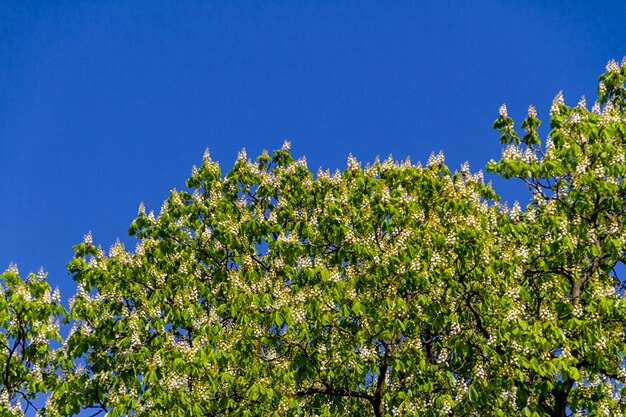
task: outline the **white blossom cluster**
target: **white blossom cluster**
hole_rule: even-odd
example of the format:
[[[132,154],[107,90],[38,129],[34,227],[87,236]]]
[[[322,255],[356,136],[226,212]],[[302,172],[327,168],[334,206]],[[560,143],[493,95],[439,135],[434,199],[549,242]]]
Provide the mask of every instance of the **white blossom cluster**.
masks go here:
[[[581,250],[608,235],[618,240],[625,232],[618,223],[602,219],[583,233],[584,218],[565,215],[568,193],[584,185],[590,172],[599,181],[610,175],[611,165],[587,156],[568,166],[579,183],[570,182],[555,192],[534,190],[534,202],[524,209],[517,201],[510,207],[490,202],[482,173],[472,174],[467,163],[456,174],[448,173],[443,153],[430,155],[426,166],[387,159],[365,167],[350,154],[345,171],[309,173],[304,159],[288,162],[252,162],[242,149],[233,170],[224,177],[207,152],[200,167],[192,170],[193,192],[172,190],[158,217],[139,209],[144,235],[132,254],[117,242],[108,253],[91,257],[84,270],[85,282],[97,281],[97,294],[81,285],[70,306],[76,311],[89,311],[89,319],[78,320],[71,336],[95,343],[99,330],[112,324],[121,330],[119,339],[89,357],[96,363],[116,366],[115,372],[85,372],[88,387],[103,386],[113,403],[133,394],[146,410],[154,406],[148,391],[132,392],[131,384],[116,385],[114,374],[126,369],[139,369],[135,387],[153,387],[187,396],[207,407],[236,393],[245,401],[252,386],[259,388],[258,396],[287,415],[312,404],[302,389],[324,390],[330,380],[348,381],[367,395],[375,395],[374,376],[388,359],[384,390],[390,393],[387,411],[394,415],[420,415],[434,410],[441,415],[452,414],[471,402],[470,388],[477,379],[488,382],[487,395],[509,413],[516,413],[520,391],[512,379],[536,377],[532,369],[519,370],[521,362],[536,361],[555,375],[575,362],[574,343],[602,325],[607,313],[586,309],[587,301],[572,300],[571,282],[586,276],[584,294],[617,310],[621,298],[604,274],[586,275],[591,267]],[[503,151],[502,162],[521,162],[536,168],[547,160],[558,162],[564,146],[572,152],[595,139],[590,136],[556,147],[550,138],[544,154],[533,148],[510,145]],[[599,354],[613,347],[613,339],[624,336],[616,329],[590,338],[585,347]],[[558,134],[571,135],[588,118],[583,99]],[[314,381],[300,382],[295,356],[317,375]],[[420,389],[428,383],[440,389],[452,387],[450,399]],[[552,267],[555,246],[566,263],[559,271]],[[584,320],[589,329],[564,327],[572,318]],[[562,112],[563,97],[558,94],[551,113]],[[411,387],[403,401],[396,401],[393,394]],[[454,348],[458,345],[483,347],[468,353]],[[150,372],[165,376],[157,382],[147,380]],[[289,142],[277,154],[288,159]],[[538,394],[530,391],[527,401],[537,403]],[[506,105],[501,106],[500,115],[508,118]],[[613,153],[613,160],[623,163],[624,157]],[[590,383],[588,391],[606,389]],[[528,116],[536,118],[536,109],[530,106]],[[47,292],[45,299],[58,299]],[[608,400],[607,411],[615,408]]]

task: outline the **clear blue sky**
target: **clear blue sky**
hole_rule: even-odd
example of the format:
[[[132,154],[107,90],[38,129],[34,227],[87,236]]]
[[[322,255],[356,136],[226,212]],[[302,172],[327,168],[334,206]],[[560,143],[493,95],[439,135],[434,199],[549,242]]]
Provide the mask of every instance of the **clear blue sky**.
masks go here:
[[[118,237],[127,242],[126,231],[141,201],[156,212],[172,187],[182,188],[193,164],[198,164],[206,147],[228,169],[243,146],[254,157],[264,148],[276,149],[288,138],[295,155],[306,155],[311,167],[343,168],[349,152],[368,162],[377,155],[425,161],[431,151],[443,150],[453,169],[468,159],[474,171],[501,154],[497,134],[490,128],[501,103],[506,102],[510,113],[520,122],[529,104],[535,104],[544,120],[554,95],[562,88],[567,102],[574,105],[583,94],[593,99],[597,78],[608,60],[626,56],[626,4],[622,1],[518,1],[210,2],[18,1],[0,0],[0,238],[0,269],[16,261],[23,275],[44,266],[53,285],[60,287],[64,298],[71,296],[75,287],[64,267],[72,256],[71,248],[91,229],[95,242],[107,249]],[[509,199],[517,195],[507,183],[497,182],[498,189]]]

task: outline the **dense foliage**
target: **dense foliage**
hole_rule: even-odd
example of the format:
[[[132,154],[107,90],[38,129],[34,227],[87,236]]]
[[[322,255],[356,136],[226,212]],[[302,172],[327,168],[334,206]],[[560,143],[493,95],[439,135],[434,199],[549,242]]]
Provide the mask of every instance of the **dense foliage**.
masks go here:
[[[350,156],[345,171],[311,173],[304,159],[293,160],[288,145],[250,161],[243,150],[227,175],[207,154],[182,191],[172,190],[157,216],[141,207],[128,232],[138,239],[133,252],[116,243],[107,254],[86,236],[68,267],[79,286],[66,317],[74,326],[59,348],[48,342],[59,339],[55,319],[65,313],[41,275],[22,282],[14,269],[4,273],[2,319],[5,372],[0,399],[8,413],[20,414],[19,407],[38,393],[49,393],[42,415],[75,415],[85,408],[110,415],[257,416],[509,416],[625,415],[626,411],[626,303],[619,268],[626,265],[626,63],[610,62],[600,80],[597,101],[589,111],[584,100],[570,108],[558,94],[550,112],[550,134],[543,145],[537,132],[540,122],[532,105],[518,135],[504,105],[494,125],[506,147],[500,160],[490,162],[486,169],[507,178],[518,178],[527,184],[532,196],[527,206],[501,204],[495,191],[465,164],[456,173],[447,169],[442,155],[431,155],[426,166],[388,159],[365,166]]]
[[[57,354],[54,343],[62,340],[59,333],[60,317],[64,312],[58,290],[52,291],[46,280],[46,276],[42,269],[37,275],[31,273],[25,281],[20,278],[16,265],[11,265],[9,269],[0,276],[0,388],[0,410],[3,415],[20,415],[25,411],[36,409],[32,402],[39,393],[46,392],[55,387],[57,382]]]

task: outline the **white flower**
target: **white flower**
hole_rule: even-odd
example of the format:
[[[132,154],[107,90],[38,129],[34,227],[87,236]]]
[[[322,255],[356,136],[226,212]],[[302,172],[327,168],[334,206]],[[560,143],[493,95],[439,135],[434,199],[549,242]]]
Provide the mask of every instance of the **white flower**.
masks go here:
[[[442,151],[440,151],[436,156],[433,151],[430,156],[427,162],[427,167],[430,167],[438,165],[443,164],[445,160],[445,158]]]
[[[617,64],[615,60],[611,60],[607,63],[606,67],[606,71],[610,73],[618,73],[620,72],[620,68],[618,64]]]
[[[12,262],[10,263],[9,264],[8,271],[12,272],[19,275],[19,272],[17,264]]]
[[[296,160],[295,164],[300,167],[307,168],[307,161],[305,156],[302,156],[302,157],[297,160]]]
[[[592,107],[592,113],[596,115],[600,115],[601,114],[601,110],[600,105],[598,102],[595,102]]]
[[[577,318],[581,318],[583,316],[584,312],[584,311],[581,305],[579,304],[575,304],[573,310],[573,316]]]
[[[499,110],[500,117],[504,117],[502,118],[508,117],[507,108],[506,104],[502,104],[499,109]]]
[[[356,170],[360,169],[360,162],[351,154],[349,154],[347,161],[347,165],[350,170]]]
[[[553,100],[552,105],[550,111],[550,115],[557,114],[559,113],[559,106],[563,105],[564,103],[564,99],[562,91],[559,91]]]
[[[450,336],[451,336],[455,335],[461,332],[461,327],[459,323],[457,322],[453,322],[451,323]]]
[[[54,291],[51,297],[51,302],[53,303],[57,303],[57,304],[61,302],[61,297],[60,292],[58,286]]]
[[[475,373],[474,371],[476,378],[480,379],[485,378],[486,374],[486,373],[481,363],[476,366]]]
[[[452,410],[452,408],[449,402],[447,401],[445,401],[440,410],[440,415],[444,416],[448,416],[451,412]]]
[[[10,400],[8,391],[6,390],[2,390],[2,392],[0,392],[0,404],[6,406],[10,405],[9,404],[9,400]]]
[[[587,157],[583,157],[579,162],[575,170],[576,175],[580,176],[587,172],[587,170],[589,166],[589,161]]]
[[[513,221],[517,221],[521,218],[520,217],[522,211],[520,205],[518,201],[515,201],[513,207],[510,211],[509,213],[510,217]]]
[[[45,280],[47,278],[48,274],[48,273],[44,271],[43,267],[40,267],[37,274],[37,278],[41,280]]]

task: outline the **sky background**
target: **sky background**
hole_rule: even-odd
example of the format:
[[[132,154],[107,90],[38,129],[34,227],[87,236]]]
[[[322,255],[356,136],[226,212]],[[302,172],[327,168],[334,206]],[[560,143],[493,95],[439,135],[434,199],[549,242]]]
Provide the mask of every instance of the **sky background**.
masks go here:
[[[622,1],[506,1],[220,2],[0,1],[0,269],[16,261],[23,276],[43,266],[53,286],[60,286],[64,300],[72,296],[75,286],[64,267],[73,255],[71,248],[91,229],[95,242],[107,249],[118,238],[135,248],[126,231],[141,201],[157,212],[172,187],[183,188],[193,164],[199,164],[205,147],[227,172],[242,147],[253,158],[264,149],[278,149],[286,138],[291,140],[294,156],[306,155],[311,170],[344,168],[349,152],[366,163],[379,155],[425,162],[431,152],[442,150],[453,170],[466,160],[475,171],[501,154],[498,134],[490,128],[503,101],[519,124],[532,103],[545,121],[553,96],[563,89],[567,104],[575,104],[584,93],[592,103],[598,78],[608,61],[626,56],[626,3]],[[508,200],[524,197],[512,182],[496,181],[496,189]]]

